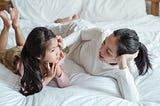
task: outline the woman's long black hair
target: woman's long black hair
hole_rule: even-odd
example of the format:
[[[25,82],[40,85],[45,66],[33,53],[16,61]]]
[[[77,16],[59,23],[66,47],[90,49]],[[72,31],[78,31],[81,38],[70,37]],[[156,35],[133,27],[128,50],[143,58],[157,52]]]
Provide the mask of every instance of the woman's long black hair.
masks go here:
[[[152,68],[152,66],[149,59],[148,52],[148,51],[145,45],[140,42],[139,41],[139,37],[138,37],[136,32],[135,31],[130,29],[124,28],[125,29],[120,29],[116,30],[113,32],[114,36],[118,37],[118,50],[117,54],[119,55],[126,54],[132,54],[137,52],[137,50],[139,50],[139,54],[138,55],[134,60],[139,71],[139,75],[143,75],[147,72],[149,68]]]
[[[43,57],[45,56],[46,46],[47,48],[47,43],[51,38],[55,38],[56,37],[54,33],[50,30],[44,27],[37,27],[33,29],[28,36],[25,43],[21,53],[21,62],[23,63],[24,71],[21,81],[21,87],[20,92],[24,95],[26,96],[29,95],[36,93],[42,90],[43,86],[42,81],[42,75],[40,70],[40,66],[44,66],[43,61],[40,60],[36,57]]]

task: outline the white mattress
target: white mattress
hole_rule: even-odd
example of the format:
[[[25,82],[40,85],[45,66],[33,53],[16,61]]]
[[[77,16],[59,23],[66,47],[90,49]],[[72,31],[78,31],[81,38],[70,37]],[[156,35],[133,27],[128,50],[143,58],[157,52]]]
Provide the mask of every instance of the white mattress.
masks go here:
[[[82,67],[81,67],[76,64],[71,60],[67,59],[65,61],[65,66],[68,71],[69,77],[71,82],[71,86],[64,88],[57,88],[56,84],[53,81],[39,93],[26,97],[22,95],[18,92],[19,88],[18,81],[19,81],[19,77],[11,72],[7,69],[0,63],[0,106],[44,106],[48,105],[49,106],[159,106],[160,104],[160,56],[159,58],[160,52],[160,18],[156,18],[152,16],[146,16],[138,19],[127,21],[107,22],[95,23],[98,27],[116,29],[125,27],[134,29],[139,33],[140,39],[147,47],[152,58],[153,70],[148,73],[142,77],[138,77],[135,82],[140,93],[140,101],[137,103],[135,103],[122,99],[116,81],[110,78],[103,77],[97,76],[92,76],[86,73],[85,72]],[[33,22],[25,20],[21,20],[22,29],[25,35],[26,36],[33,27],[38,26],[43,26],[50,25],[49,23],[43,24],[39,22]],[[9,38],[9,43],[8,47],[15,46],[14,34],[12,29]],[[2,22],[0,22],[0,28],[2,28]]]

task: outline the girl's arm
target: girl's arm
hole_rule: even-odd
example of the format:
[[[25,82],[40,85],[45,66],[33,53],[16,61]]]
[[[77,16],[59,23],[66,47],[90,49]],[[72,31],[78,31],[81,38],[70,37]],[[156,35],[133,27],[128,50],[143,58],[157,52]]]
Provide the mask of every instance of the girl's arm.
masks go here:
[[[61,87],[66,87],[70,85],[68,76],[67,75],[64,69],[62,64],[60,65],[56,65],[56,67],[52,73],[51,71],[48,73],[51,73],[47,75],[43,80],[43,86],[47,86],[50,81],[54,78],[56,78],[56,80],[59,88],[60,87],[63,88]]]
[[[65,57],[62,51],[61,50],[60,60],[57,64],[55,68],[55,69],[57,73],[55,78],[56,78],[57,83],[58,87],[62,88],[65,87],[69,86],[70,84],[70,82],[65,69],[64,66],[64,61]]]
[[[70,84],[70,82],[65,69],[64,66],[64,62],[65,56],[63,52],[62,53],[62,49],[60,52],[60,56],[59,61],[56,65],[55,70],[57,73],[56,74],[56,78],[55,76],[57,83],[58,87],[62,88],[65,87],[69,86]]]
[[[48,84],[53,78],[49,77],[45,77],[43,80],[43,86],[47,86]]]
[[[58,87],[62,88],[65,87],[66,87],[70,85],[70,82],[66,72],[65,71],[63,65],[57,67],[57,71],[61,73],[55,77],[57,82]]]

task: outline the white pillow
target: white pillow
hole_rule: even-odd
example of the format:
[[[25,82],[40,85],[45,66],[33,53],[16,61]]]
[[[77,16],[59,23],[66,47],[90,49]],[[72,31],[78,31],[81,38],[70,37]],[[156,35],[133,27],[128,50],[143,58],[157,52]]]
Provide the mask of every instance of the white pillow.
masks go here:
[[[146,9],[145,0],[85,0],[83,5],[83,9],[80,16],[81,16],[81,18],[88,20],[92,22],[107,21],[112,21],[126,19],[131,19],[139,17],[146,15]]]
[[[13,6],[19,10],[21,15],[21,18],[26,19],[37,21],[41,21],[52,22],[58,18],[63,18],[69,16],[73,16],[71,15],[76,14],[80,12],[82,4],[82,0],[12,0]]]

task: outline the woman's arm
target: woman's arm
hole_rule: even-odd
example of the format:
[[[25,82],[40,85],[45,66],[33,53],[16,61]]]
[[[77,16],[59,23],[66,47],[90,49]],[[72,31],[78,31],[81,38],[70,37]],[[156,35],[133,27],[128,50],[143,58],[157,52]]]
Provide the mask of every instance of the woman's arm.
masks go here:
[[[102,72],[98,74],[101,76],[114,78],[117,81],[119,89],[120,89],[120,92],[123,98],[130,101],[137,102],[139,101],[139,93],[135,83],[134,78],[129,69],[127,65],[127,61],[133,59],[137,56],[138,53],[134,53],[136,54],[125,54],[118,57],[117,58],[117,62],[119,66],[119,68],[111,66],[112,65],[109,65],[107,66],[111,68],[107,70],[106,69],[102,70]]]
[[[76,31],[64,38],[63,39],[63,47],[64,45],[63,49],[64,48],[71,45],[72,44],[78,41],[82,41],[97,40],[98,41],[103,35],[104,34],[106,33],[103,33],[101,29],[97,28],[90,28],[92,29],[82,30]]]
[[[131,73],[130,72],[128,67],[124,68],[126,69],[120,70],[118,71],[121,71],[117,73],[116,77],[117,83],[118,81],[119,88],[121,92],[122,97],[124,97],[124,99],[135,102],[138,102],[139,100],[139,93],[135,84],[134,79]]]
[[[119,90],[120,88],[120,94],[121,92],[122,98],[123,98],[130,101],[137,102],[139,101],[139,93],[137,89],[136,85],[134,81],[134,78],[130,72],[128,67],[124,68],[126,69],[119,69],[115,68],[107,70],[105,69],[101,71],[104,71],[98,74],[99,75],[105,77],[110,77],[116,80],[118,84]]]
[[[132,75],[129,70],[129,69],[127,65],[128,61],[129,61],[137,57],[138,53],[138,50],[136,53],[132,54],[125,54],[118,57],[117,58],[117,62],[119,66],[120,72],[118,72],[116,77],[121,93],[124,98],[128,100],[136,102],[139,101],[139,93],[136,87],[133,76]]]
[[[64,38],[63,39],[62,41],[63,45],[63,49],[67,47],[80,40],[81,31],[76,31],[72,33],[71,34]]]
[[[97,28],[92,24],[87,21],[81,20],[78,20],[65,24],[50,28],[56,35],[61,35],[61,36],[63,39],[63,48],[65,48],[78,41],[88,40],[97,39],[95,40],[99,39],[102,34],[102,31],[103,33],[108,31],[109,30],[104,31],[100,30],[102,29]],[[108,34],[107,32],[106,34]]]

